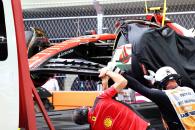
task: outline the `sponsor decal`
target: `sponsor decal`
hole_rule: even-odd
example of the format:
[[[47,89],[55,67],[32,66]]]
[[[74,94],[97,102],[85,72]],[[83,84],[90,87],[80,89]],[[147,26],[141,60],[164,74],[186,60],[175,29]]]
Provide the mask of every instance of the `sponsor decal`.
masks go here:
[[[186,130],[191,130],[191,129],[195,130],[195,95],[194,91],[190,88],[186,87],[178,87],[173,90],[165,90],[165,92],[172,104],[183,126]]]
[[[195,111],[190,111],[192,112],[188,112],[180,114],[181,118],[185,118],[191,116],[189,115],[194,116],[195,115]]]
[[[96,117],[94,116],[91,117],[92,121],[96,121]]]
[[[104,120],[104,127],[107,128],[111,128],[113,123],[113,122],[112,118],[108,117],[107,116]]]
[[[131,59],[132,49],[132,45],[130,44],[125,45],[121,46],[121,50],[119,56],[119,61],[125,64],[127,63],[131,63]]]
[[[65,51],[58,54],[58,57],[61,57],[71,53],[75,50],[71,49],[66,51]]]

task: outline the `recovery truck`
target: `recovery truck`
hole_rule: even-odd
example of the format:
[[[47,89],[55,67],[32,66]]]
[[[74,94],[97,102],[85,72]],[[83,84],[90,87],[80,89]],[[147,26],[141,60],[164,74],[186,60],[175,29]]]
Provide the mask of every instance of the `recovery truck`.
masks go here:
[[[1,79],[0,86],[0,98],[1,102],[0,113],[0,129],[5,130],[16,130],[20,129],[27,130],[37,130],[36,119],[34,108],[34,102],[35,100],[38,104],[50,129],[54,130],[54,126],[53,126],[35,89],[29,74],[29,70],[26,45],[25,40],[24,28],[22,12],[20,0],[1,0],[0,3],[0,71],[1,71],[0,75]]]
[[[51,122],[51,121],[47,114],[35,88],[30,76],[29,71],[27,52],[25,41],[24,27],[22,13],[21,5],[19,0],[2,0],[0,3],[0,22],[1,20],[0,29],[0,64],[0,74],[1,78],[0,87],[1,106],[0,111],[0,128],[7,130],[16,130],[19,128],[26,130],[37,130],[36,120],[36,116],[34,108],[34,101],[37,102],[44,117],[49,127],[49,129],[53,130],[55,129]],[[141,113],[153,123],[153,125],[159,125],[160,119],[157,106],[151,103],[144,104],[132,104],[133,108]],[[125,32],[127,30],[127,32],[129,28],[124,28],[129,23],[135,23],[135,22],[130,21],[120,28],[119,36],[126,38],[128,37],[123,34],[130,34]],[[136,23],[143,23],[148,27],[157,27],[160,26],[155,24],[151,24],[148,22],[140,21],[136,21]],[[154,66],[150,65],[144,64],[149,69],[158,69],[156,68],[151,68]],[[120,44],[115,44],[115,48],[120,47]],[[161,122],[160,126],[156,126],[157,128],[162,129]],[[123,52],[125,51],[125,47],[121,47]],[[57,95],[61,94],[56,92]],[[137,24],[135,26],[131,24],[135,28]],[[142,57],[143,60],[146,57]],[[136,68],[131,70],[137,70]],[[121,39],[116,39],[119,41]],[[132,39],[128,39],[129,41]]]

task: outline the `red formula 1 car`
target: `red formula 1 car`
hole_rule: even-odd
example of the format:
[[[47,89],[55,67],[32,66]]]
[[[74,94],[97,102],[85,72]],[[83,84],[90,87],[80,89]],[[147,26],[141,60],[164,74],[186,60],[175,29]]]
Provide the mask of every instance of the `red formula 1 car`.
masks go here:
[[[58,80],[59,87],[62,92],[61,93],[65,94],[69,91],[83,91],[84,94],[86,90],[87,91],[96,91],[87,94],[92,96],[91,101],[88,101],[89,97],[83,96],[78,100],[73,101],[75,96],[80,94],[75,92],[71,95],[71,101],[69,105],[67,101],[62,99],[58,92],[52,92],[53,96],[52,103],[53,104],[55,109],[74,108],[78,106],[85,105],[92,105],[95,98],[99,92],[96,90],[100,90],[100,80],[97,75],[99,74],[98,70],[103,67],[111,60],[113,47],[116,36],[115,34],[103,34],[99,35],[88,35],[69,39],[63,42],[54,44],[42,51],[36,54],[29,59],[29,66],[31,71],[31,75],[34,83],[37,88],[45,84],[45,83],[50,77],[54,77]],[[50,106],[52,107],[47,107],[49,111],[54,107],[48,104],[48,101],[44,99],[46,102],[45,106]],[[41,92],[42,89],[37,89]],[[59,101],[61,103],[55,103]]]

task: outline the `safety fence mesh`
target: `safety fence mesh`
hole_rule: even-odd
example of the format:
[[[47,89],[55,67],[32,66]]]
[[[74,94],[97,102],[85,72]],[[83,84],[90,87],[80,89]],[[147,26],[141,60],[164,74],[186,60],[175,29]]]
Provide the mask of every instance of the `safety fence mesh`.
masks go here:
[[[96,79],[96,81],[93,76],[88,75],[88,76],[81,75],[65,74],[58,74],[54,77],[57,79],[60,89],[60,90],[71,91],[100,91],[101,89],[100,79],[99,81],[97,76]]]
[[[90,30],[97,29],[97,15],[93,5],[85,5],[87,6],[65,7],[61,7],[37,9],[27,9],[23,10],[23,14],[25,27],[25,30],[29,30],[31,26],[32,27],[40,28],[45,31],[48,37],[50,38],[51,42],[59,42],[65,40],[69,38],[78,36],[85,35],[85,31]],[[131,2],[112,4],[101,5],[103,9],[103,33],[114,33],[115,29],[115,21],[122,19],[145,19],[145,4],[142,0],[142,2]],[[195,26],[195,0],[168,0],[167,3],[168,10],[167,11],[167,17],[173,21],[189,29]],[[65,89],[74,90],[97,90],[99,86],[99,81],[87,80],[81,80],[78,76],[72,77],[72,84],[70,84],[71,75],[68,79],[66,75],[61,75],[57,77],[62,90],[67,90]],[[148,1],[147,4],[148,7],[159,6],[163,4],[163,0],[157,1]],[[69,86],[69,88],[65,87]]]
[[[46,33],[50,39],[54,42],[59,42],[68,38],[78,36],[85,35],[85,31],[97,29],[97,15],[93,5],[85,5],[87,6],[64,7],[47,8],[39,9],[25,9],[23,12],[25,27],[26,30],[29,30],[29,27],[34,27],[41,28],[46,31]],[[142,19],[146,16],[140,16],[140,14],[145,14],[145,5],[144,0],[140,2],[129,2],[113,4],[109,4],[101,5],[103,9],[103,33],[112,33],[115,31],[115,27],[114,27],[116,20],[119,20],[123,18],[134,19]],[[195,16],[195,0],[184,0],[186,1],[178,0],[168,0],[167,3],[167,17],[173,21],[189,29],[195,26],[194,18]],[[159,6],[163,6],[163,0],[156,1],[147,1],[147,7]]]
[[[33,20],[25,21],[25,28],[26,30],[30,30],[30,27],[40,28],[45,31],[48,37],[52,40],[52,39],[57,40],[66,40],[67,38],[79,36],[84,35],[85,31],[88,30],[95,28],[97,22],[95,18],[87,18],[83,19],[77,18],[79,19],[61,19],[43,20]],[[85,24],[87,23],[95,23],[93,24]]]

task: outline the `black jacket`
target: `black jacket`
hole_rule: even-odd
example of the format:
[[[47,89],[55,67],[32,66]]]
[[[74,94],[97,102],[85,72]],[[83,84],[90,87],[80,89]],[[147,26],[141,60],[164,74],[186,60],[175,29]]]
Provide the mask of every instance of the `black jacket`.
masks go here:
[[[160,111],[164,119],[169,127],[170,130],[184,130],[184,129],[173,107],[168,97],[165,93],[164,91],[157,89],[149,88],[145,86],[140,83],[135,79],[131,77],[126,74],[123,74],[123,75],[128,81],[127,87],[131,88],[144,96],[148,98],[158,105]]]

